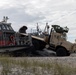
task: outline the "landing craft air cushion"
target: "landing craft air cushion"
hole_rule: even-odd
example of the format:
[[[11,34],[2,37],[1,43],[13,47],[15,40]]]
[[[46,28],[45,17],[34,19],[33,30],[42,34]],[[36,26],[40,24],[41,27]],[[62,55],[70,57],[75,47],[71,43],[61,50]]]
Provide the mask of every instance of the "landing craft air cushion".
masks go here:
[[[11,53],[16,54],[14,55],[25,53],[27,49],[29,49],[31,46],[31,42],[30,44],[31,39],[30,41],[28,36],[21,37],[22,34],[18,33],[20,32],[15,32],[11,26],[11,23],[7,23],[7,17],[5,17],[4,16],[3,21],[0,22],[0,53],[5,53],[3,52]],[[31,37],[30,36],[30,38],[31,38]],[[28,51],[27,50],[27,52],[28,52]]]

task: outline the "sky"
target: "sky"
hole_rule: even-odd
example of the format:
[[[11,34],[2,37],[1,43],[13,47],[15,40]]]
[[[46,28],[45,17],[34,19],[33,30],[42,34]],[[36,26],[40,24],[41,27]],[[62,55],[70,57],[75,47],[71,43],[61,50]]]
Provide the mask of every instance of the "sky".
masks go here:
[[[55,24],[58,25],[59,25],[63,27],[67,26],[69,29],[69,33],[67,34],[68,40],[69,41],[74,42],[74,41],[76,38],[76,0],[0,0],[0,21],[2,21],[3,16],[8,16],[9,18],[8,22],[11,22],[12,24],[13,29],[16,31],[18,31],[21,26],[26,25],[28,28],[27,32],[30,32],[32,28],[36,28],[36,23],[38,23],[40,28],[41,29],[43,30],[46,24],[47,21],[51,29],[51,25]]]

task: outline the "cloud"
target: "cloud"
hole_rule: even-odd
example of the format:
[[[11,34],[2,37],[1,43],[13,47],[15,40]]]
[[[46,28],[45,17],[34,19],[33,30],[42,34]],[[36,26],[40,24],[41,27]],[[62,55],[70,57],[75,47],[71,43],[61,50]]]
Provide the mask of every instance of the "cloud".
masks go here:
[[[71,36],[75,38],[76,36],[73,36],[75,35],[76,31],[75,32],[76,25],[75,27],[76,21],[75,22],[76,18],[76,0],[17,0],[19,1],[15,0],[0,0],[0,20],[1,20],[3,16],[7,16],[11,19],[8,20],[13,23],[13,26],[15,30],[18,30],[21,25],[26,24],[24,25],[28,25],[29,28],[31,28],[35,27],[37,22],[39,22],[39,24],[41,27],[41,29],[43,29],[45,25],[46,22],[49,22],[50,27],[51,25],[52,24],[59,24],[59,25],[64,27],[65,26],[69,27],[70,28],[69,33],[68,37],[69,36]],[[74,33],[74,35],[72,34]]]

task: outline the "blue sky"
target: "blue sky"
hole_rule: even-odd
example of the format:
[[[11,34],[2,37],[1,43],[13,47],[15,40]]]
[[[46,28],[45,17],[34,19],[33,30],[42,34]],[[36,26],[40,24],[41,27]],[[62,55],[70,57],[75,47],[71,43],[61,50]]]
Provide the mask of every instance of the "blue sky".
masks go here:
[[[36,23],[38,22],[41,29],[43,30],[45,26],[45,25],[47,21],[50,27],[51,27],[52,24],[57,24],[63,27],[67,26],[69,28],[68,39],[69,41],[74,42],[74,41],[76,37],[76,33],[75,35],[76,31],[76,0],[0,0],[0,20],[2,20],[3,16],[7,16],[9,17],[9,21],[7,22],[11,22],[13,27],[16,30],[14,31],[18,31],[19,28],[24,25],[27,25],[28,29],[28,33],[31,29],[31,28],[35,28],[36,27]]]

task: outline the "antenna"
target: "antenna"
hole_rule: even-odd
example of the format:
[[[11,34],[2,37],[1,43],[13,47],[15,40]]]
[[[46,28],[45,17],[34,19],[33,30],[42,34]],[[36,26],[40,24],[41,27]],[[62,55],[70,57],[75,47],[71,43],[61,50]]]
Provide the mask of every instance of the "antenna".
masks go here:
[[[37,32],[39,32],[39,27],[37,22]]]
[[[44,34],[45,33],[49,34],[49,28],[50,28],[47,22],[44,30]]]
[[[8,18],[9,19],[6,15],[5,17],[4,15],[3,20],[2,22],[7,23]]]

